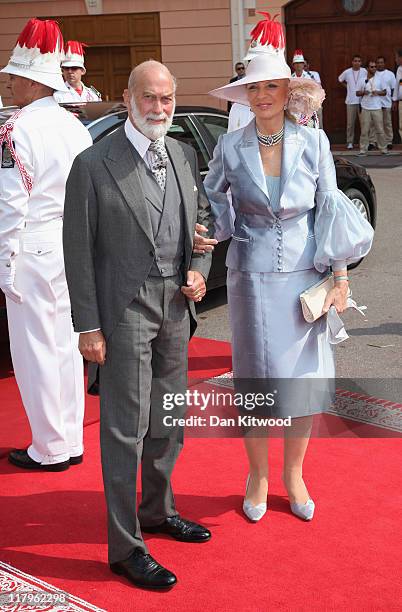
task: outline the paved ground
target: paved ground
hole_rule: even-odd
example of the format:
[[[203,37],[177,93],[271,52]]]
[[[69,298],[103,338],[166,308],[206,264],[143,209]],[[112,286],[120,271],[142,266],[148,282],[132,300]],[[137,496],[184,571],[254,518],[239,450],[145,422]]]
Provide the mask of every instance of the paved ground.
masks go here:
[[[358,147],[351,151],[343,148],[333,147],[332,149],[334,156],[345,157],[349,160],[355,163],[370,169],[375,168],[394,168],[402,165],[402,148],[398,144],[394,150],[390,151],[388,155],[384,155],[376,151],[371,151],[367,153],[367,155],[362,156],[358,155],[359,152]]]
[[[370,174],[376,187],[378,203],[378,220],[374,245],[371,252],[358,268],[351,273],[353,295],[359,304],[364,304],[368,306],[366,321],[353,311],[349,311],[343,316],[350,338],[336,348],[338,377],[374,378],[373,384],[380,379],[387,378],[388,397],[394,401],[402,401],[402,395],[395,391],[395,385],[399,390],[402,377],[402,208],[402,156],[398,156],[399,166],[370,169]],[[212,291],[199,311],[199,327],[196,335],[223,340],[230,340],[230,331],[228,322],[225,289]],[[389,164],[392,156],[383,158]],[[378,388],[372,391],[378,396]],[[384,396],[386,387],[382,387]]]

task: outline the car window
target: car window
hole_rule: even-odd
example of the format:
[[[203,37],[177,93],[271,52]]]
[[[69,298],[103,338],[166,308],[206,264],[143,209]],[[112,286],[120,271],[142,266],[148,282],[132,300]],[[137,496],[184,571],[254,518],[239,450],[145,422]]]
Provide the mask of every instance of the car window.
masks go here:
[[[216,144],[220,135],[226,134],[228,126],[228,116],[212,115],[207,115],[197,114],[197,119],[203,124],[210,134],[214,140],[214,144]]]
[[[127,117],[127,113],[124,112],[113,115],[106,116],[92,123],[88,128],[94,143],[101,139],[105,136],[114,132],[119,127],[123,124]]]
[[[189,118],[184,116],[175,116],[173,122],[173,123],[168,133],[169,136],[192,146],[196,150],[198,159],[199,168],[200,172],[206,172],[208,168],[209,156],[206,148],[202,140],[200,135]]]

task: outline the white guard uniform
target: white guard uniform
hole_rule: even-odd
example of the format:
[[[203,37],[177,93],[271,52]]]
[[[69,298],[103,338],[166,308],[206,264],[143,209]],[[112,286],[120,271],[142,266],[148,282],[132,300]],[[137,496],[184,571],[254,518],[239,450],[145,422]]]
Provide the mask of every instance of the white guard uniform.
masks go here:
[[[93,143],[88,131],[73,115],[59,106],[51,96],[36,101],[23,108],[11,134],[16,153],[34,183],[29,196],[25,189],[20,170],[3,148],[2,162],[0,172],[0,272],[16,267],[14,287],[22,294],[22,304],[7,299],[7,308],[11,351],[16,378],[32,431],[32,444],[28,449],[29,456],[35,461],[45,464],[62,462],[83,452],[83,425],[84,403],[83,361],[78,349],[78,336],[73,332],[69,298],[64,269],[62,242],[62,220],[66,182],[74,157]]]
[[[54,93],[54,97],[56,101],[60,103],[82,102],[100,102],[101,98],[90,88],[83,84],[83,89],[80,95],[72,86],[65,82],[65,84],[69,91],[65,92],[58,91]]]
[[[303,70],[302,74],[298,77],[298,75],[294,72],[291,74],[292,78],[306,78],[308,79],[309,78],[313,80],[316,80],[311,71],[307,71]],[[321,83],[321,79],[317,82]],[[317,74],[318,76],[318,73],[314,73]]]

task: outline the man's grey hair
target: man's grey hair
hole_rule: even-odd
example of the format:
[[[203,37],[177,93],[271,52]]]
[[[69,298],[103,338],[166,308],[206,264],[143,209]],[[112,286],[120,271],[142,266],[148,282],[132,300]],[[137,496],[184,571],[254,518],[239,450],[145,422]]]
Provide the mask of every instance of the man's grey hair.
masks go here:
[[[165,65],[158,61],[150,59],[145,61],[138,65],[131,71],[128,82],[128,90],[133,91],[136,84],[136,79],[139,72],[141,72],[148,67],[158,67],[162,69],[168,73],[171,77],[173,82],[174,92],[175,94],[177,87],[177,79],[169,70]]]

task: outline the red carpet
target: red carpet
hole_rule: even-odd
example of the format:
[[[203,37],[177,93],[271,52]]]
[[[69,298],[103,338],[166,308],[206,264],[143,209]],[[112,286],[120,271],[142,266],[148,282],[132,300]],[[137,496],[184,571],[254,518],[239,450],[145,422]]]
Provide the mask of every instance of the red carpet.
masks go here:
[[[401,528],[398,510],[401,506],[400,443],[395,440],[342,440],[312,439],[305,465],[306,480],[317,505],[316,515],[311,523],[305,523],[291,516],[280,480],[281,462],[281,441],[271,441],[271,477],[268,514],[258,525],[249,524],[240,513],[247,467],[241,441],[237,439],[188,439],[174,474],[174,486],[178,509],[186,516],[203,522],[213,530],[213,538],[208,544],[188,545],[157,536],[146,536],[151,553],[178,574],[179,584],[169,593],[150,593],[133,588],[109,572],[107,566],[105,511],[98,451],[98,426],[94,423],[85,429],[86,463],[59,474],[22,473],[2,459],[0,468],[3,473],[0,518],[3,529],[0,556],[1,560],[111,612],[204,610],[280,610],[308,612],[312,610],[398,610],[401,594],[398,575],[401,567]]]
[[[318,508],[312,523],[304,523],[291,515],[281,482],[282,444],[278,438],[270,441],[270,475],[269,512],[259,524],[251,524],[242,516],[241,507],[247,470],[242,441],[238,439],[188,439],[175,471],[173,481],[178,509],[184,516],[202,522],[212,530],[213,538],[209,543],[198,545],[183,544],[160,536],[146,536],[150,552],[178,575],[179,584],[170,593],[154,593],[135,589],[108,571],[107,562],[105,508],[101,476],[97,422],[85,427],[85,462],[62,473],[25,473],[10,465],[5,458],[0,460],[2,485],[0,501],[0,560],[110,612],[165,611],[255,611],[278,610],[299,612],[343,610],[400,610],[401,525],[398,511],[402,503],[400,441],[395,439],[312,439],[305,463],[306,481]],[[197,378],[208,378],[230,368],[230,355],[224,343],[197,342],[189,363]],[[4,446],[9,447],[18,436],[6,421],[9,417],[17,427],[15,411],[21,410],[10,378],[0,379],[3,417],[8,433]],[[216,368],[216,358],[208,357],[213,349],[220,362]]]
[[[1,400],[0,415],[1,426],[0,431],[0,457],[5,456],[11,448],[25,448],[30,442],[30,428],[21,401],[16,383],[13,375],[11,361],[9,357],[7,348],[3,343],[0,347],[0,396]],[[231,351],[229,343],[194,337],[190,343],[189,354],[189,381],[203,380],[227,372],[232,369],[231,360]],[[98,397],[86,396],[85,426],[99,420]]]

